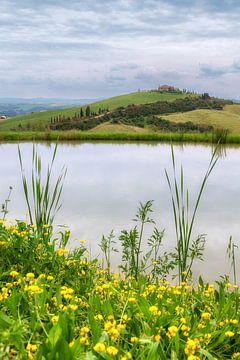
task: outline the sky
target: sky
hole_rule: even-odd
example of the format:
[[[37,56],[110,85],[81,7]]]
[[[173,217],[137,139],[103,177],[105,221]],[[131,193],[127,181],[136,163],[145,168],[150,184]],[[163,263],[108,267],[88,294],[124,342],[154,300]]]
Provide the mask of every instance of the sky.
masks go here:
[[[133,91],[156,88],[161,84],[169,84],[177,87],[199,92],[208,92],[212,95],[227,98],[240,99],[240,0],[234,0],[67,0],[0,0],[0,97],[32,97],[91,98],[104,98]]]

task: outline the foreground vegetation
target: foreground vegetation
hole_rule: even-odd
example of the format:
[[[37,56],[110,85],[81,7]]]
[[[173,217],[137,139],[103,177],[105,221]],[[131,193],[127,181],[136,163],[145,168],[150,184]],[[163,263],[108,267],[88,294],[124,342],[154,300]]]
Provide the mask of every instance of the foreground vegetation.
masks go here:
[[[78,250],[70,252],[61,245],[57,249],[51,241],[47,246],[34,227],[21,222],[10,226],[1,222],[0,227],[1,240],[0,313],[0,355],[1,359],[118,359],[186,359],[190,360],[205,359],[240,359],[239,291],[237,287],[225,281],[220,282],[216,285],[199,283],[195,288],[187,281],[173,286],[163,279],[157,279],[150,276],[140,276],[137,280],[133,277],[126,278],[117,274],[110,275],[100,267],[98,262],[89,258],[81,239]],[[46,225],[46,239],[49,229]]]
[[[189,194],[185,185],[183,168],[178,174],[172,147],[172,171],[166,171],[166,176],[172,200],[176,233],[176,248],[169,252],[162,252],[161,247],[165,231],[157,229],[152,218],[152,201],[140,204],[134,220],[136,225],[130,230],[123,230],[118,239],[122,248],[119,274],[111,271],[111,253],[117,250],[115,237],[113,231],[107,236],[103,236],[99,245],[102,252],[102,259],[90,258],[84,239],[79,239],[77,248],[70,251],[68,247],[70,231],[61,231],[57,237],[53,230],[54,216],[61,206],[61,195],[66,169],[61,169],[58,177],[54,176],[53,169],[57,148],[56,146],[51,161],[44,176],[40,157],[33,146],[32,171],[29,179],[24,172],[24,160],[19,147],[19,157],[22,174],[22,180],[29,218],[29,223],[21,221],[9,224],[6,219],[11,190],[2,207],[2,220],[0,220],[0,359],[60,359],[64,360],[79,359],[117,359],[162,360],[240,359],[240,293],[237,285],[236,244],[230,239],[228,253],[233,270],[233,285],[226,275],[214,284],[204,283],[201,277],[194,287],[192,280],[192,266],[196,258],[202,260],[205,241],[203,234],[193,239],[192,232],[199,203],[206,183],[218,160],[218,148],[214,151],[203,179],[192,212],[189,206]],[[152,234],[147,240],[147,251],[143,254],[142,249],[146,225],[152,226]]]

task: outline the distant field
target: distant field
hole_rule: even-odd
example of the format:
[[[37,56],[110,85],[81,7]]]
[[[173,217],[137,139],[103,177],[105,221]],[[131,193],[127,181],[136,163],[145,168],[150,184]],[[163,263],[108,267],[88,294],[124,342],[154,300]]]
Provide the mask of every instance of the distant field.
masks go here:
[[[188,112],[181,113],[177,113],[166,115],[160,116],[165,119],[176,122],[183,122],[190,121],[197,124],[211,125],[215,128],[227,129],[233,134],[240,134],[240,104],[237,105],[226,105],[223,110],[211,110],[201,109]]]
[[[90,130],[89,131],[89,132],[98,133],[149,133],[148,129],[141,128],[139,127],[122,124],[115,124],[107,123],[103,123]]]
[[[98,111],[99,108],[109,108],[110,111],[121,106],[126,106],[132,104],[143,104],[150,103],[158,101],[173,101],[190,95],[188,94],[181,94],[167,93],[151,92],[144,91],[140,92],[132,93],[111,98],[90,104],[91,110],[94,111]],[[48,111],[29,114],[12,118],[6,121],[0,123],[0,131],[6,131],[18,127],[19,123],[20,124],[25,127],[28,123],[30,124],[34,124],[38,126],[44,126],[50,123],[50,118],[56,116],[61,115],[66,117],[70,116],[71,118],[77,112],[79,112],[80,106],[77,107],[71,108],[58,110],[54,110]],[[87,106],[82,106],[84,108]]]

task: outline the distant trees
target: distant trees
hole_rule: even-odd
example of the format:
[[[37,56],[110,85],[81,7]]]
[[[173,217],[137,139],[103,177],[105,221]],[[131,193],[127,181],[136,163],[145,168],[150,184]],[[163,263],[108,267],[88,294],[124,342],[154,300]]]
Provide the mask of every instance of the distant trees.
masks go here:
[[[86,112],[85,110],[86,117],[89,117],[91,114],[91,110],[89,104],[86,108]]]
[[[209,94],[207,93],[203,93],[202,95],[202,99],[205,100],[209,100],[210,98]]]
[[[92,110],[89,105],[80,109],[80,111],[70,116],[61,115],[51,117],[50,130],[68,130],[72,129],[89,130],[105,122],[110,122],[114,124],[122,123],[123,124],[136,126],[144,128],[149,126],[156,130],[169,131],[178,131],[182,132],[191,131],[208,132],[212,130],[210,126],[205,126],[189,122],[177,124],[164,119],[160,119],[158,115],[163,115],[172,113],[189,111],[197,109],[222,109],[224,105],[232,103],[231,101],[228,101],[211,97],[206,93],[201,96],[194,97],[190,96],[182,99],[177,99],[171,102],[163,101],[159,101],[154,103],[134,105],[134,104],[124,107],[122,106],[109,112],[109,108],[99,108],[97,112]]]

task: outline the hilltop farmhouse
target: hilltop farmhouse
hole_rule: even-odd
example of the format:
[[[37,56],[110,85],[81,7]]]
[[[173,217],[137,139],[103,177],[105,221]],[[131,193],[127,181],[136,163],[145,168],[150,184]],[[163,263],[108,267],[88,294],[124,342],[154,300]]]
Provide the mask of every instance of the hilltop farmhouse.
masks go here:
[[[158,87],[158,91],[163,92],[167,92],[165,91],[169,92],[168,91],[170,92],[175,90],[176,89],[172,86],[168,85],[162,85]]]

